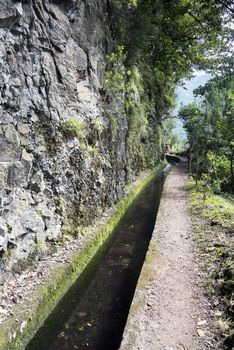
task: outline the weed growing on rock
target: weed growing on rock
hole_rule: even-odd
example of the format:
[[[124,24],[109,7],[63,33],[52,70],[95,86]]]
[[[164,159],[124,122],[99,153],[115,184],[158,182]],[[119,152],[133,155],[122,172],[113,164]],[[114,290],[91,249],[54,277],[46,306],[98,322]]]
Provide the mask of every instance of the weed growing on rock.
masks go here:
[[[110,55],[106,56],[106,59],[108,64],[110,68],[105,72],[104,77],[104,85],[105,89],[112,93],[119,93],[124,92],[125,88],[125,72],[124,61],[126,60],[126,56],[124,52],[124,47],[119,45],[114,53],[113,51]]]
[[[102,117],[98,116],[92,120],[91,123],[91,127],[93,131],[94,135],[94,137],[96,140],[99,139],[101,134],[104,129],[104,123]]]
[[[100,133],[103,131],[104,127],[104,125],[102,117],[98,116],[92,120],[91,125],[94,130]]]
[[[76,137],[80,139],[83,139],[85,135],[85,122],[78,119],[74,117],[72,117],[68,119],[61,124],[61,130],[65,136],[72,137]]]

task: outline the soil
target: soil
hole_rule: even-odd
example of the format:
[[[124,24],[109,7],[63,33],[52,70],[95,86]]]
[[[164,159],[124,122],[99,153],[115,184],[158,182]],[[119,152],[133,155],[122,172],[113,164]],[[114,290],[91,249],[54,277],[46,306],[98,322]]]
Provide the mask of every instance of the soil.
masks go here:
[[[125,330],[120,350],[197,350],[214,349],[218,348],[213,339],[213,328],[210,316],[210,304],[204,295],[204,291],[201,285],[203,278],[198,257],[195,250],[195,244],[192,239],[192,225],[188,209],[188,194],[186,188],[186,162],[182,159],[179,165],[167,178],[155,228],[145,263],[137,287]]]

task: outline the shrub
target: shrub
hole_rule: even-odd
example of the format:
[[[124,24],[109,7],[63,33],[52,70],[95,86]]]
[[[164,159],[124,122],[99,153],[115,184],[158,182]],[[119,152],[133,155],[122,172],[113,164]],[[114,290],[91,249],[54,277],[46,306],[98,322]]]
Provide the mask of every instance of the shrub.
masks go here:
[[[120,93],[124,91],[125,89],[125,69],[123,64],[126,59],[126,55],[124,53],[124,47],[119,45],[116,51],[117,52],[112,52],[110,55],[106,56],[106,59],[111,68],[107,71],[105,72],[104,81],[104,88],[110,92],[116,93]]]
[[[102,132],[104,128],[104,125],[102,117],[98,116],[92,120],[91,125],[94,131],[96,131],[98,134]]]
[[[84,133],[85,125],[84,121],[82,121],[74,117],[71,117],[61,124],[61,129],[64,134],[68,136],[76,137],[80,139],[84,138]]]

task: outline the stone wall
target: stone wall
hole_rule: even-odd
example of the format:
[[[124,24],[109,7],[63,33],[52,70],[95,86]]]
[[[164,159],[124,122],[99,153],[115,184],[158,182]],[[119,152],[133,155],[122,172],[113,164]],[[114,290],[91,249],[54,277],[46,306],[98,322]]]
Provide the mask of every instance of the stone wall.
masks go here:
[[[129,163],[127,145],[128,119],[125,112],[124,103],[107,93],[103,86],[103,78],[106,65],[106,55],[112,51],[113,47],[110,19],[110,4],[108,0],[36,0],[8,1],[0,0],[0,254],[1,268],[12,268],[16,262],[27,257],[38,245],[55,240],[74,227],[86,225],[106,208],[121,198],[126,182],[131,180],[139,170],[137,161]],[[115,116],[115,124],[111,118],[110,114]]]

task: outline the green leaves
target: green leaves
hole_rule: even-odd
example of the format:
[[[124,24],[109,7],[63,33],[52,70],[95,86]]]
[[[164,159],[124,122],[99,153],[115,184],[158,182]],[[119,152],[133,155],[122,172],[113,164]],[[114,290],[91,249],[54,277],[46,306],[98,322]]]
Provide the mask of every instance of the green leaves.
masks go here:
[[[209,174],[213,188],[217,193],[222,189],[230,190],[234,183],[233,175],[234,131],[234,113],[233,92],[234,80],[225,80],[225,84],[220,84],[221,76],[219,81],[215,78],[209,81],[205,87],[196,90],[196,94],[203,98],[202,102],[199,105],[195,103],[182,107],[179,114],[184,123],[185,128],[188,134],[188,139],[193,153],[201,158],[200,172],[205,172]]]
[[[144,62],[165,72],[167,76],[173,76],[175,82],[188,74],[192,66],[201,67],[207,66],[208,58],[217,60],[221,53],[226,51],[230,42],[230,38],[231,28],[223,24],[230,20],[232,14],[229,8],[223,2],[215,0],[202,1],[200,0],[179,0],[175,1],[155,0],[142,0],[138,5],[135,12],[133,13],[132,24],[127,34],[126,45],[129,51],[130,59],[138,63]]]

